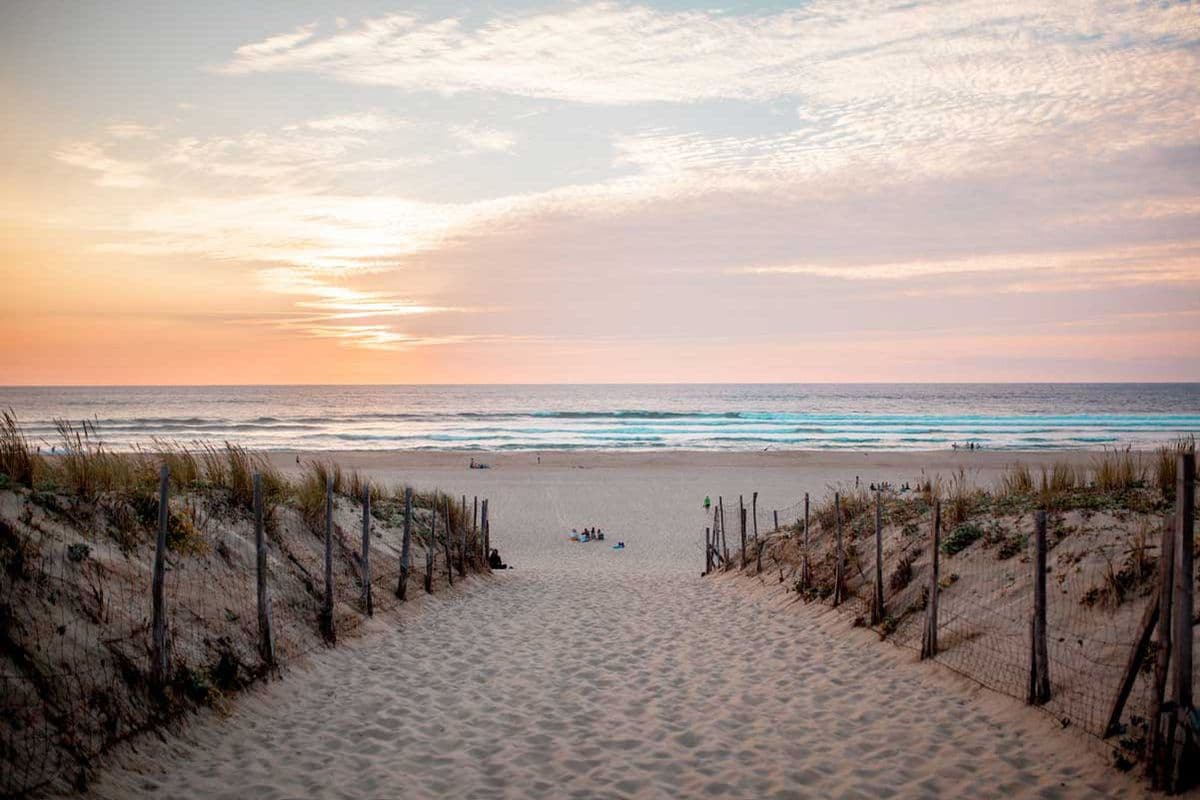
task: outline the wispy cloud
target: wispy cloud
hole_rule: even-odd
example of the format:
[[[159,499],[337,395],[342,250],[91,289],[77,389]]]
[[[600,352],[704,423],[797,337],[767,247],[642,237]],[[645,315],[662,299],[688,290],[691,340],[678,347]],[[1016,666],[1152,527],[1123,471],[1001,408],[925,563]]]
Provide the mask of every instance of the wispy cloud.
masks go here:
[[[156,180],[148,175],[149,165],[143,162],[119,159],[111,156],[103,145],[86,141],[69,141],[61,144],[54,154],[56,159],[66,164],[99,173],[95,181],[96,186],[112,188],[137,189],[155,185]]]
[[[405,121],[379,111],[365,111],[344,114],[307,121],[304,126],[314,130],[346,133],[375,133],[404,127],[409,123]]]
[[[465,146],[468,153],[487,152],[505,152],[512,149],[516,140],[513,133],[473,123],[452,125],[449,130],[450,135]]]

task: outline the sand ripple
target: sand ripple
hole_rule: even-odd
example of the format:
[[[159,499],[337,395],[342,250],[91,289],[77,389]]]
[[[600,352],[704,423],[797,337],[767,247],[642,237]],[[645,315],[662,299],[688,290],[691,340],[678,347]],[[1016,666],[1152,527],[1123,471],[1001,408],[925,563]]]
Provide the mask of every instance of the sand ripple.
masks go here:
[[[815,609],[780,611],[728,584],[691,575],[537,569],[481,581],[465,594],[428,600],[422,613],[396,629],[321,655],[307,668],[242,699],[229,719],[203,718],[169,741],[145,741],[94,787],[96,796],[316,797],[595,798],[658,797],[755,798],[965,796],[1130,796],[1139,790],[1039,714],[949,680],[944,670],[907,662],[908,656],[857,634],[836,633]]]

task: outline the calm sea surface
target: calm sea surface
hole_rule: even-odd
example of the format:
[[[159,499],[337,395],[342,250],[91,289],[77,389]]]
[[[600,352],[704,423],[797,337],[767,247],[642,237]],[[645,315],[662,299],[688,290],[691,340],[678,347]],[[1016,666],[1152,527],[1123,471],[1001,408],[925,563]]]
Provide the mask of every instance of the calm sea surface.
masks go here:
[[[46,447],[55,445],[54,418],[94,422],[105,444],[122,449],[164,438],[183,442],[231,440],[258,449],[447,449],[480,450],[598,449],[611,450],[693,449],[702,450],[823,449],[942,449],[971,441],[990,449],[1090,448],[1130,444],[1138,448],[1200,432],[1200,383],[1181,384],[951,384],[399,386],[0,388],[0,407],[13,409],[31,437]]]

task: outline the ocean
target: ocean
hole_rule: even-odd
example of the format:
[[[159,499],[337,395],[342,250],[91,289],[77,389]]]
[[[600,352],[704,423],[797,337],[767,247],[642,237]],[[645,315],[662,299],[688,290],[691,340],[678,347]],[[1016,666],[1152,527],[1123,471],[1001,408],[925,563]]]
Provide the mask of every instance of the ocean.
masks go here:
[[[0,387],[0,408],[12,408],[29,436],[45,449],[56,446],[55,419],[93,423],[103,444],[113,449],[128,449],[167,439],[183,443],[232,441],[254,449],[346,450],[423,449],[478,451],[576,449],[619,450],[753,450],[776,449],[931,450],[972,443],[987,449],[1052,449],[1120,446],[1147,447],[1200,432],[1200,383],[1179,384],[883,384],[376,386],[98,387]]]

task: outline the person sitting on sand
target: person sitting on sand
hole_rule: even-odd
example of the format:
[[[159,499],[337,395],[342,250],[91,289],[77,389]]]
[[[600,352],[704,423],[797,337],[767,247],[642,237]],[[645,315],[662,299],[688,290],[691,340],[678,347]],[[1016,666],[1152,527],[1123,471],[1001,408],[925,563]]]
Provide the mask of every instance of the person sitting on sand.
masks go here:
[[[497,549],[492,549],[488,559],[489,563],[489,567],[493,570],[502,570],[510,568],[502,560]]]
[[[605,537],[603,532],[602,530],[598,530],[596,536],[597,540],[600,541],[604,541]]]

